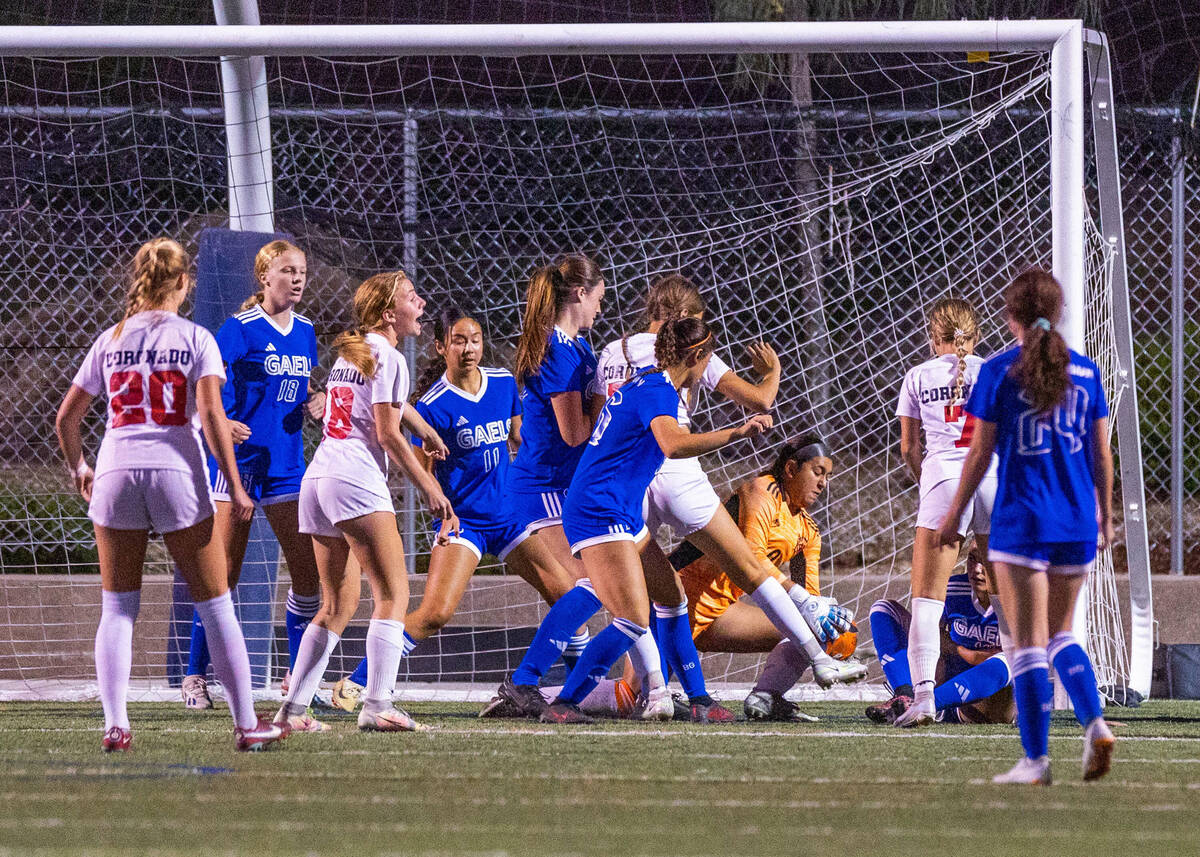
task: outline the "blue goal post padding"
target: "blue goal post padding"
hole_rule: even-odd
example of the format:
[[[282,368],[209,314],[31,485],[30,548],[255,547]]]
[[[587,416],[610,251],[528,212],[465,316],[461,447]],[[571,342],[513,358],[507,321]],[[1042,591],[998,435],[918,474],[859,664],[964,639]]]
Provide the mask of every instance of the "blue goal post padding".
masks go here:
[[[261,247],[276,239],[291,240],[291,236],[283,233],[240,232],[222,228],[207,228],[200,233],[196,269],[196,286],[194,294],[194,321],[215,334],[220,325],[237,311],[244,299],[257,290],[253,272],[254,258]],[[239,582],[233,594],[239,620],[246,638],[254,688],[269,685],[274,633],[273,610],[279,555],[279,546],[264,516],[256,511]],[[176,570],[166,668],[169,681],[174,686],[181,682],[187,668],[193,606],[189,591]]]

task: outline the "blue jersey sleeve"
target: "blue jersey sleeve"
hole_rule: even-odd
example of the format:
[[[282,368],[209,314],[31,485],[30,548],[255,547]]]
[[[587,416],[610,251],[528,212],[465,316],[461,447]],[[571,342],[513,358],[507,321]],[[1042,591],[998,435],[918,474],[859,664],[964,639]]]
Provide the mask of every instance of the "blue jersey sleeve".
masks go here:
[[[520,394],[516,383],[515,378],[507,378],[506,381],[510,389],[510,393],[511,401],[509,407],[509,416],[513,417],[522,415],[522,408]]]
[[[980,368],[979,373],[966,405],[966,411],[977,419],[994,423],[998,421],[996,410],[997,389],[1004,376],[1003,365],[994,360],[988,360]]]
[[[639,420],[648,431],[653,420],[660,416],[668,416],[674,419],[678,417],[679,397],[677,392],[669,381],[660,385],[655,385],[649,388],[652,395],[640,397],[639,404]]]
[[[552,334],[539,373],[542,389],[547,396],[563,392],[578,391],[582,394],[586,385],[584,366],[581,356],[577,350],[569,345],[558,341],[557,337]]]
[[[235,317],[231,317],[222,324],[217,333],[216,338],[222,359],[227,365],[231,365],[245,356],[248,350],[243,333],[243,324]]]
[[[418,400],[412,407],[430,426],[435,428],[433,421],[433,413],[429,406],[422,401]],[[420,449],[423,445],[423,441],[417,435],[413,434],[411,438],[412,445]]]
[[[1092,405],[1091,422],[1108,417],[1109,411],[1099,369],[1090,359],[1088,363],[1093,370],[1095,374],[1094,388],[1092,397]]]

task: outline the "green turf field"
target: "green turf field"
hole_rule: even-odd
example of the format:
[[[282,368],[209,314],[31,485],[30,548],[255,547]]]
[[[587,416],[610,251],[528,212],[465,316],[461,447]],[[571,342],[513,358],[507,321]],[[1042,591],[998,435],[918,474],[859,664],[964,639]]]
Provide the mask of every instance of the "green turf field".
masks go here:
[[[236,854],[625,855],[955,855],[1195,855],[1200,853],[1200,703],[1152,702],[1139,709],[1113,712],[1119,744],[1113,772],[1098,784],[1079,782],[1080,735],[1074,721],[1057,714],[1051,742],[1056,784],[1050,788],[991,786],[990,775],[1008,768],[1020,751],[1014,728],[941,726],[914,734],[868,724],[858,703],[809,704],[823,721],[813,725],[704,727],[687,724],[645,725],[605,721],[589,727],[545,727],[531,721],[479,721],[474,704],[422,703],[410,707],[435,732],[399,735],[359,734],[347,716],[329,734],[292,736],[278,751],[248,756],[234,753],[226,711],[194,713],[163,703],[133,705],[135,753],[108,757],[99,752],[101,717],[97,703],[0,703],[0,855],[98,854],[215,855]]]

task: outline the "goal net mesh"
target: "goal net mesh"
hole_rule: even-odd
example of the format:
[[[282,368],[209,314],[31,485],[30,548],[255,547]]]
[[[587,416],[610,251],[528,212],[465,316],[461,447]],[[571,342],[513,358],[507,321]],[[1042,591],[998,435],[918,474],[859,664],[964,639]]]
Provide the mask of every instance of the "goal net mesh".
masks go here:
[[[703,463],[722,495],[763,468],[784,436],[818,430],[835,452],[835,477],[814,512],[824,538],[820,585],[854,610],[867,643],[867,613],[878,597],[906,599],[917,495],[900,459],[894,409],[903,373],[929,355],[926,310],[937,297],[964,296],[982,313],[984,357],[1007,345],[999,294],[1026,266],[1050,266],[1049,77],[1045,53],[487,58],[267,59],[276,230],[292,234],[309,256],[309,287],[300,311],[315,321],[328,371],[332,337],[348,324],[352,288],[369,273],[404,267],[434,309],[450,301],[471,309],[483,323],[492,365],[510,366],[529,271],[562,251],[585,250],[601,260],[610,290],[591,338],[594,349],[638,325],[646,286],[659,274],[681,270],[701,286],[719,331],[721,357],[751,378],[745,346],[763,338],[777,349],[783,366],[774,433],[709,455]],[[0,142],[0,321],[3,326],[0,432],[0,689],[21,696],[88,693],[99,596],[95,547],[84,504],[72,491],[57,456],[52,420],[65,387],[96,334],[119,318],[128,263],[140,242],[163,233],[194,247],[203,228],[227,226],[228,200],[220,67],[216,60],[129,58],[62,60],[0,59],[4,132]],[[452,681],[494,682],[515,663],[544,609],[534,590],[487,558],[449,628],[419,649],[401,673],[401,691]],[[152,541],[134,662],[137,694],[164,693],[187,627],[169,619],[181,593],[159,541]],[[1103,685],[1121,682],[1127,665],[1111,562],[1106,556],[1091,586],[1089,643]],[[1114,390],[1109,286],[1111,253],[1088,221],[1087,345]],[[705,669],[715,683],[749,684],[757,673],[758,656],[708,656]],[[694,420],[699,430],[725,426],[743,418],[737,407],[708,397]],[[275,594],[273,681],[287,664],[281,619],[287,568]],[[329,672],[348,669],[362,648],[356,622]],[[416,537],[405,542],[422,570],[430,539],[419,513]],[[87,420],[89,461],[97,450],[102,419],[98,405]],[[417,342],[418,368],[430,346]],[[398,508],[409,502],[396,482]]]

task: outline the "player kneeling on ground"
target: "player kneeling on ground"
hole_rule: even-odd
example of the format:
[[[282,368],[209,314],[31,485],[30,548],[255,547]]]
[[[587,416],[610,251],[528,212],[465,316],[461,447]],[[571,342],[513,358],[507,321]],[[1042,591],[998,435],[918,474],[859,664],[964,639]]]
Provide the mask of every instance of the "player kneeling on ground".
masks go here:
[[[966,573],[950,577],[941,625],[941,655],[937,668],[938,684],[933,692],[938,721],[972,723],[1012,723],[1015,717],[1009,663],[1001,651],[999,626],[990,602],[985,567],[973,550],[968,557]],[[907,644],[912,614],[896,600],[879,600],[871,608],[870,621],[875,648],[894,697],[884,703],[866,708],[867,717],[877,723],[892,723],[913,704],[913,687],[908,658]]]
[[[759,569],[803,620],[799,625],[784,622],[771,603],[760,599],[753,581],[746,581],[734,568],[719,566],[686,541],[670,555],[670,562],[679,572],[685,590],[693,637],[698,651],[731,652],[770,652],[764,671],[743,705],[747,718],[759,720],[816,721],[782,697],[812,665],[815,679],[825,689],[836,682],[853,682],[866,675],[865,665],[844,660],[853,653],[852,614],[832,599],[819,596],[820,532],[807,510],[822,495],[834,466],[829,452],[821,438],[808,434],[781,445],[771,469],[741,485],[724,506],[746,540]],[[801,561],[802,582],[795,582],[779,568],[795,560]],[[750,591],[749,601],[739,600]]]

